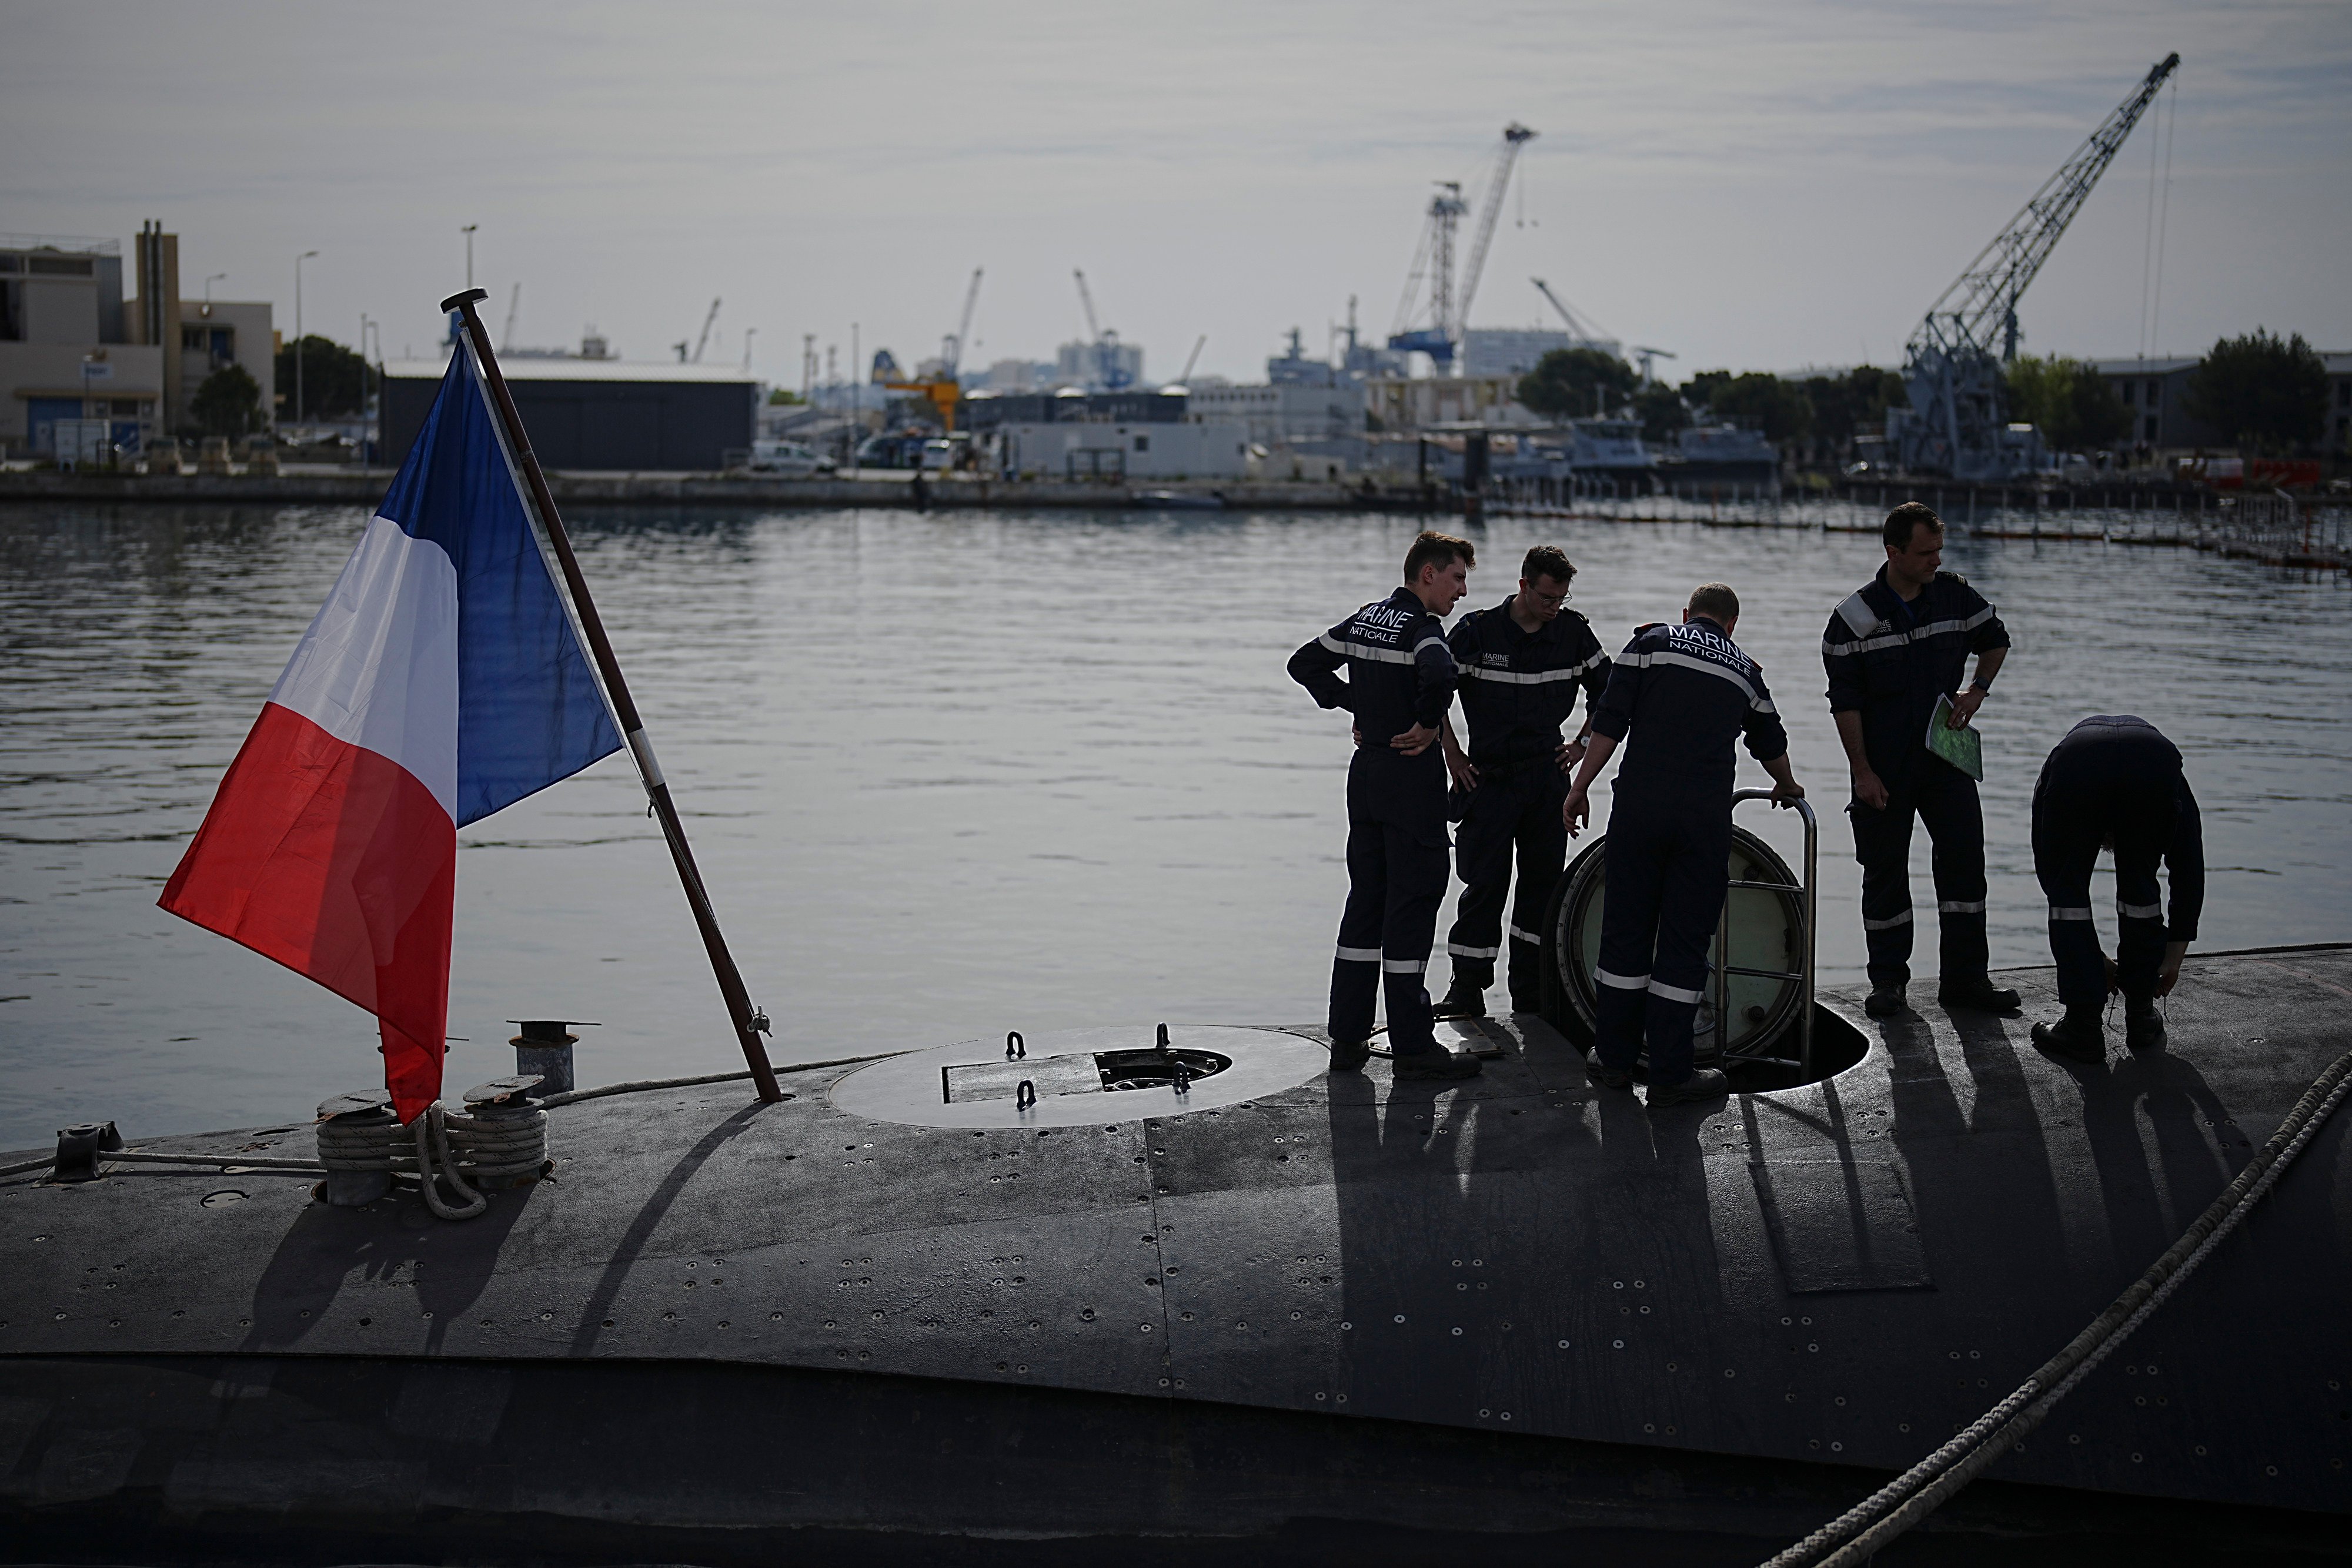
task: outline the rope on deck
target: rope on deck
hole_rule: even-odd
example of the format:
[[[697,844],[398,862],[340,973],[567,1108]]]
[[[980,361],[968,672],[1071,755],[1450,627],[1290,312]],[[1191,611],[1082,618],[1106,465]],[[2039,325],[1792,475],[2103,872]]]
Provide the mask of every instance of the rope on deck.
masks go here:
[[[1768,1561],[1762,1568],[1853,1568],[1922,1520],[2039,1426],[2050,1411],[2177,1290],[2273,1186],[2352,1089],[2352,1051],[2346,1052],[2315,1080],[2260,1152],[2179,1239],[2096,1319],[2009,1396],[1945,1445],[1853,1510]]]

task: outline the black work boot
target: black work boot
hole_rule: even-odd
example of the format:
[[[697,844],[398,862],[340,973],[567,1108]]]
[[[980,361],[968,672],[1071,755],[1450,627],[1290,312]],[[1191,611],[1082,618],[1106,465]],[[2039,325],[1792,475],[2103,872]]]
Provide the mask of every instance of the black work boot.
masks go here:
[[[1369,1045],[1362,1041],[1343,1042],[1334,1041],[1329,1046],[1330,1059],[1330,1070],[1334,1071],[1349,1071],[1360,1070],[1369,1059],[1370,1054]]]
[[[2126,1042],[2128,1049],[2137,1051],[2162,1049],[2167,1040],[2167,1027],[2163,1015],[2157,1008],[2153,998],[2133,998],[2126,996],[2125,1008],[2126,1026]]]
[[[1690,1077],[1676,1083],[1651,1086],[1645,1103],[1649,1109],[1655,1110],[1677,1104],[1725,1097],[1730,1091],[1726,1074],[1717,1070],[1702,1068],[1695,1071]]]
[[[1633,1088],[1633,1079],[1630,1071],[1605,1064],[1596,1053],[1588,1057],[1585,1065],[1585,1071],[1589,1081],[1597,1087],[1615,1092],[1631,1092]]]
[[[2035,1023],[2030,1031],[2034,1044],[2049,1054],[2086,1065],[2104,1065],[2105,1055],[2104,1028],[2097,1009],[2068,1008],[2058,1023]]]
[[[1446,995],[1432,1008],[1433,1019],[1483,1018],[1487,1015],[1483,998],[1483,988],[1474,986],[1458,976],[1452,980]]]
[[[1937,1003],[1948,1010],[1956,1008],[1998,1013],[2012,1012],[2020,1009],[2020,994],[2014,989],[1995,987],[1985,975],[1958,977],[1948,977],[1939,982]]]
[[[1906,1009],[1906,987],[1900,983],[1874,986],[1864,1003],[1864,1010],[1869,1017],[1881,1019],[1895,1017]]]
[[[1401,1081],[1455,1081],[1478,1076],[1481,1071],[1481,1063],[1475,1056],[1454,1052],[1440,1047],[1433,1050],[1396,1053],[1392,1059],[1392,1077]]]

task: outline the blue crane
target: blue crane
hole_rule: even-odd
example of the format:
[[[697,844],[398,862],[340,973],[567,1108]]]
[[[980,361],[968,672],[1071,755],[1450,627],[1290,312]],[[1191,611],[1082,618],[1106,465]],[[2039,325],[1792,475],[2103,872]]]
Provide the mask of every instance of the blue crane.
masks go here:
[[[1500,213],[1504,193],[1520,150],[1538,133],[1515,121],[1507,126],[1486,185],[1467,266],[1455,284],[1455,248],[1457,225],[1471,210],[1458,181],[1441,182],[1426,211],[1426,221],[1387,347],[1391,350],[1427,353],[1442,372],[1450,370],[1467,319]],[[1426,325],[1415,325],[1415,301],[1425,277],[1428,284]]]
[[[1972,480],[2010,478],[2028,464],[2032,443],[2008,429],[2004,367],[2017,355],[2018,302],[2131,131],[2180,62],[2175,52],[2158,63],[1933,304],[1907,344],[1905,370],[1909,408],[1889,410],[1886,434],[1902,470]]]

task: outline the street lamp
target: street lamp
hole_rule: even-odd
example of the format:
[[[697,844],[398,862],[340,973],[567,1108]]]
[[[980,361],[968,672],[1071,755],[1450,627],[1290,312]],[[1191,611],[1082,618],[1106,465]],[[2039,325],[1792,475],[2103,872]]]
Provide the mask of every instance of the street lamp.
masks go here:
[[[295,413],[297,425],[302,421],[304,414],[304,358],[302,319],[302,262],[319,256],[320,252],[315,249],[302,253],[296,258],[296,351],[297,393]]]
[[[462,226],[461,231],[465,236],[466,251],[466,276],[467,287],[470,289],[473,286],[474,276],[473,267],[473,236],[479,225],[469,224]]]
[[[211,294],[212,283],[224,279],[229,275],[224,272],[207,276],[204,281],[205,297],[204,300],[203,316],[209,318],[212,307]]]
[[[748,373],[751,368],[752,353],[752,341],[758,329],[754,327],[746,329],[743,362],[743,370]]]

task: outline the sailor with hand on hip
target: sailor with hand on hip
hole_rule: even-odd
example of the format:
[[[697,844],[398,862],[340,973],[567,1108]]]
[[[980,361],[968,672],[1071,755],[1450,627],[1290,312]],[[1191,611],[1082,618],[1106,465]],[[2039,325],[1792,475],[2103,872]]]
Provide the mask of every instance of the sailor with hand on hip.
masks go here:
[[[1459,1079],[1477,1074],[1477,1058],[1446,1051],[1434,1038],[1424,975],[1447,876],[1446,773],[1437,738],[1458,677],[1441,620],[1464,594],[1475,550],[1467,540],[1426,531],[1416,538],[1404,560],[1404,584],[1297,650],[1287,671],[1325,708],[1344,707],[1353,715],[1358,741],[1347,785],[1349,893],[1339,931],[1328,1021],[1334,1070],[1358,1069],[1368,1059],[1376,998],[1383,989],[1396,1078]]]
[[[1874,1018],[1903,1011],[1914,937],[1909,862],[1913,819],[1924,824],[1931,839],[1940,936],[1939,1004],[2001,1012],[2018,1007],[2017,992],[1994,987],[1988,977],[1987,894],[1981,810],[1975,779],[1927,748],[1928,727],[1939,698],[1949,697],[1953,727],[1965,727],[1982,705],[2011,642],[1993,607],[1959,575],[1940,570],[1944,527],[1933,510],[1915,501],[1894,507],[1881,531],[1886,560],[1874,580],[1840,603],[1830,616],[1823,644],[1830,707],[1852,767],[1853,798],[1848,809],[1863,873],[1863,914],[1871,990],[1864,1008]],[[1977,654],[1974,676],[1963,691],[1960,678],[1969,653]]]
[[[1583,757],[1585,736],[1564,741],[1562,732],[1581,688],[1589,714],[1605,686],[1610,663],[1583,615],[1565,606],[1577,569],[1557,546],[1540,545],[1527,553],[1517,591],[1496,606],[1466,613],[1448,637],[1462,679],[1460,696],[1469,737],[1466,756],[1447,723],[1441,741],[1463,808],[1455,862],[1464,886],[1447,945],[1453,980],[1436,1017],[1481,1017],[1504,943],[1515,846],[1519,877],[1507,924],[1511,1010],[1540,1010],[1540,925],[1564,862],[1567,840],[1559,812],[1569,773]]]
[[[1726,1094],[1728,1080],[1717,1069],[1695,1070],[1693,1028],[1707,979],[1706,950],[1719,921],[1727,887],[1737,737],[1770,774],[1781,801],[1802,798],[1787,755],[1787,737],[1758,665],[1732,640],[1739,602],[1729,586],[1711,582],[1694,591],[1681,623],[1645,625],[1617,658],[1592,723],[1593,737],[1562,806],[1563,825],[1574,835],[1590,819],[1589,788],[1622,740],[1632,735],[1615,783],[1604,854],[1605,902],[1597,968],[1598,1016],[1588,1077],[1602,1088],[1627,1092],[1644,1038],[1649,1048],[1648,1103],[1653,1109]]]
[[[2078,722],[2046,759],[2032,797],[2032,835],[2036,873],[2049,902],[2049,936],[2064,1015],[2058,1022],[2033,1025],[2034,1042],[2058,1055],[2095,1065],[2105,1058],[2101,1008],[2110,989],[2120,989],[2126,1003],[2126,1042],[2133,1050],[2155,1049],[2165,1041],[2165,1026],[2154,998],[2170,993],[2197,928],[2205,887],[2200,810],[2184,775],[2179,750],[2154,727],[2137,717],[2094,716]],[[2091,873],[2103,845],[2114,852],[2119,932],[2116,958],[2104,963],[2090,903]],[[2158,904],[2158,861],[2169,867],[2170,922]]]

